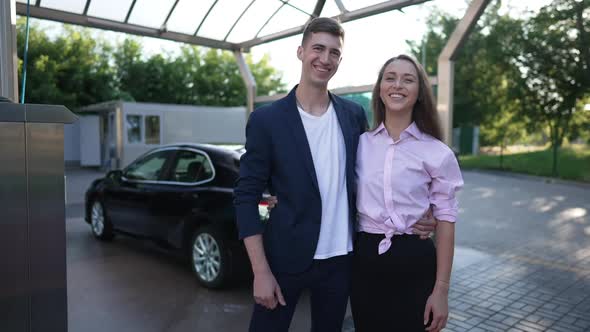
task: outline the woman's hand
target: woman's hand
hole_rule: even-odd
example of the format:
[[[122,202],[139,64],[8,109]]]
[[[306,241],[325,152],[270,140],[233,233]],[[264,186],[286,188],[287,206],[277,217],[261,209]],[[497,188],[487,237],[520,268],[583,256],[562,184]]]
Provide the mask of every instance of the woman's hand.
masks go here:
[[[437,332],[442,330],[446,325],[448,318],[448,282],[445,286],[442,282],[437,281],[437,284],[432,294],[428,298],[424,314],[424,325],[428,324],[431,312],[433,318],[431,323],[426,329],[426,331]]]
[[[267,208],[269,212],[278,204],[278,201],[276,196],[269,196],[266,200],[267,204],[268,204]]]

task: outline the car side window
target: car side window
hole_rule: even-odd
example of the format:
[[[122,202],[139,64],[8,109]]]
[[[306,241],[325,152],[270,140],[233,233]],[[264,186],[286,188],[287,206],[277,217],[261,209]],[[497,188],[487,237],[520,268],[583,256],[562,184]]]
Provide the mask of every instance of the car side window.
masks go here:
[[[158,180],[163,170],[163,167],[166,162],[167,157],[170,155],[170,151],[160,151],[152,154],[130,165],[125,172],[125,177],[132,180],[154,181]]]
[[[193,151],[183,150],[178,153],[176,164],[172,172],[173,181],[185,183],[192,183],[210,180],[213,178],[214,174],[212,166],[207,156],[201,153]]]

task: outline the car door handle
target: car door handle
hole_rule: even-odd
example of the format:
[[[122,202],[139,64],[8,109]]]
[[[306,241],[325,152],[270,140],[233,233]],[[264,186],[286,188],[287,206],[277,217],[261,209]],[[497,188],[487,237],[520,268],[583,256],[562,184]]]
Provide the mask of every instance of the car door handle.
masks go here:
[[[185,193],[183,196],[184,198],[189,199],[196,199],[200,196],[199,195],[198,193]]]

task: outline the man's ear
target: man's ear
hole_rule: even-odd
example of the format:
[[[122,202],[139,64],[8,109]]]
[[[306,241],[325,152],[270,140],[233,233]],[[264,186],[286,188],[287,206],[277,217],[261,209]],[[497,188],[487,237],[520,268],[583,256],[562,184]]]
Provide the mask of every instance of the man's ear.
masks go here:
[[[299,60],[302,60],[303,47],[302,46],[298,46],[297,52],[297,56]]]

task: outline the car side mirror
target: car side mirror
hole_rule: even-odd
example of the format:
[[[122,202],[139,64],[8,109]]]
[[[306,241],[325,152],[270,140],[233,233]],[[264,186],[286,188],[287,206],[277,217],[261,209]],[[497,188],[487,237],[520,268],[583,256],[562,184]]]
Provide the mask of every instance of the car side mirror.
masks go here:
[[[120,180],[123,175],[123,171],[121,170],[111,170],[113,171],[109,171],[106,176],[109,179],[116,180],[116,181]]]

